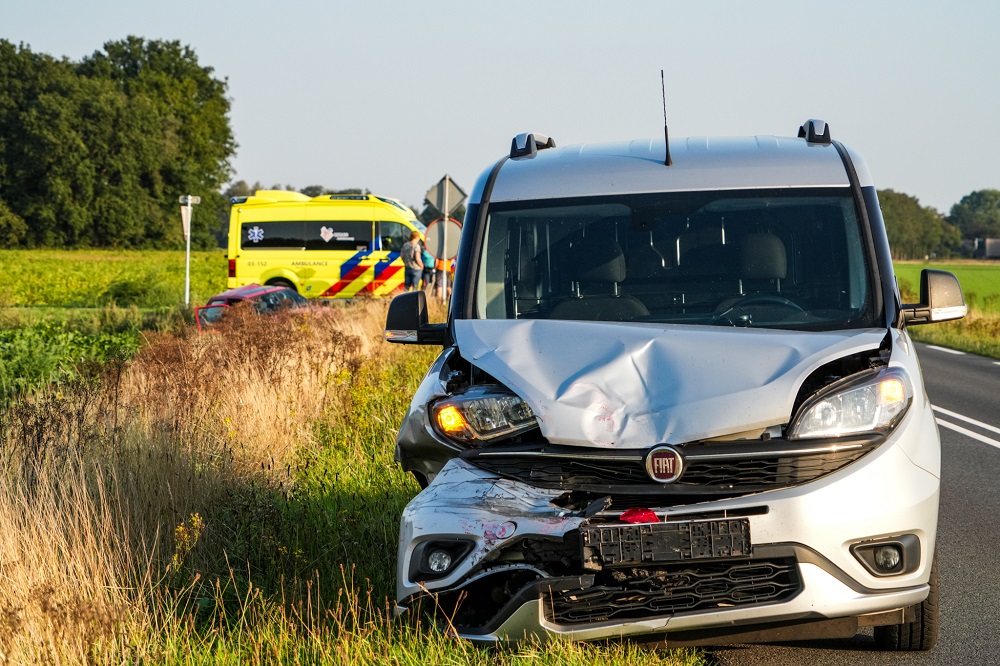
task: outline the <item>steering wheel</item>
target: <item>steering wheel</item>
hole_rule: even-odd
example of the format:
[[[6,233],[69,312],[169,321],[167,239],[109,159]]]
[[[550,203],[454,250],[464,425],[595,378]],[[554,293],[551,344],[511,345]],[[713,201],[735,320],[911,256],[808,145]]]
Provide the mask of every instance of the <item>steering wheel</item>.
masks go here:
[[[754,294],[742,298],[730,304],[716,313],[713,317],[713,321],[724,321],[734,326],[752,326],[752,314],[746,310],[744,306],[761,305],[766,305],[783,307],[804,314],[805,310],[794,302],[784,297],[774,294]],[[732,318],[734,311],[741,311],[741,315]]]
[[[750,295],[738,300],[727,308],[727,311],[737,308],[741,308],[748,305],[776,305],[794,309],[800,312],[805,313],[804,309],[796,303],[782,296],[774,294],[757,294]]]

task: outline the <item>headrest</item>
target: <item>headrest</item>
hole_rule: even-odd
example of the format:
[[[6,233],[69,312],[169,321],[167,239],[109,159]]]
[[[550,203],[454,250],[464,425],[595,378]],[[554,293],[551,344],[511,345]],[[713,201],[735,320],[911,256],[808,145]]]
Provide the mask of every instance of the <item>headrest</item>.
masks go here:
[[[749,279],[785,279],[787,268],[787,260],[784,246],[779,237],[769,233],[754,233],[746,236],[741,240],[739,257],[742,277]]]
[[[620,282],[625,279],[626,271],[625,257],[621,247],[616,241],[594,235],[573,241],[569,249],[569,264],[568,269],[569,275],[572,280],[584,282]]]

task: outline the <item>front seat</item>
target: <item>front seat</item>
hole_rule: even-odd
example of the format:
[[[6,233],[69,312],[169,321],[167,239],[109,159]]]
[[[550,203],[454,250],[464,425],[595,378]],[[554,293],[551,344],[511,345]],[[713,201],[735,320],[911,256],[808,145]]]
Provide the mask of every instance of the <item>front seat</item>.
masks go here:
[[[626,265],[624,254],[620,245],[616,241],[593,236],[575,239],[569,247],[565,263],[569,277],[574,283],[575,294],[559,302],[550,313],[550,319],[605,321],[626,321],[646,317],[650,314],[641,301],[633,296],[619,294],[619,283],[625,279]]]

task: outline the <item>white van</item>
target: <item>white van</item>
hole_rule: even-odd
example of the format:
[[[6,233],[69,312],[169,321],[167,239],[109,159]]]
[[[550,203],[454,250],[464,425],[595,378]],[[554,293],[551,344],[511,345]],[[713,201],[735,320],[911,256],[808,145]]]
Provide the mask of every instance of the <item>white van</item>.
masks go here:
[[[579,640],[638,637],[688,645],[851,636],[869,625],[883,650],[928,650],[936,643],[938,622],[935,550],[940,471],[939,437],[906,326],[960,318],[967,312],[957,280],[949,272],[923,271],[920,304],[901,304],[873,179],[859,154],[831,139],[826,123],[810,120],[793,137],[693,138],[678,141],[650,140],[559,148],[538,133],[515,136],[510,153],[483,174],[469,200],[448,323],[429,326],[422,292],[400,295],[390,304],[385,337],[392,342],[443,345],[443,351],[423,381],[398,434],[396,458],[426,486],[403,512],[399,544],[398,605],[444,618],[465,638],[485,642],[522,640],[525,636]]]

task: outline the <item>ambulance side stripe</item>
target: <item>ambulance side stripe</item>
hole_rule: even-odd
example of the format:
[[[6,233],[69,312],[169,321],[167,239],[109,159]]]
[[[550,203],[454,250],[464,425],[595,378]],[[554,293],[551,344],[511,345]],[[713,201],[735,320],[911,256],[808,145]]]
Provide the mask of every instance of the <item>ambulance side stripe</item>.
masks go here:
[[[400,257],[400,252],[392,252],[387,255],[387,260],[378,262],[375,266],[373,281],[364,287],[361,291],[373,293],[404,268],[401,262],[394,264]]]
[[[373,281],[364,288],[364,291],[373,293],[396,275],[403,270],[403,266],[388,266]]]
[[[362,276],[369,267],[366,265],[360,265],[360,261],[371,253],[370,251],[360,251],[353,256],[341,266],[341,279],[330,287],[327,291],[320,295],[320,297],[334,297],[349,286],[358,278]]]

